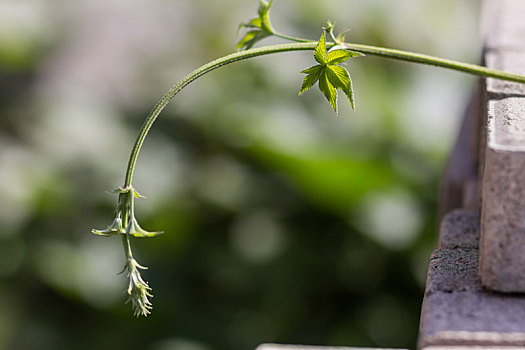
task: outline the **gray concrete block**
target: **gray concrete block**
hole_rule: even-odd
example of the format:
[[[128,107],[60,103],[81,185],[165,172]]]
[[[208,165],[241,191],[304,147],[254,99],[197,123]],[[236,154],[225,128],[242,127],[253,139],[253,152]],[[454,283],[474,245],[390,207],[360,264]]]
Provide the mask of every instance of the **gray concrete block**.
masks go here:
[[[483,285],[490,289],[501,292],[525,292],[525,255],[522,250],[525,245],[525,175],[525,118],[525,98],[512,97],[499,100],[490,100],[488,104],[488,126],[484,165],[482,176],[482,196],[480,252],[480,272]]]
[[[475,249],[479,249],[479,222],[480,218],[478,213],[469,210],[461,209],[457,209],[447,214],[441,222],[439,236],[439,240],[438,247],[441,249],[453,249],[458,248]]]
[[[425,298],[424,313],[421,321],[426,325],[421,329],[420,338],[422,347],[433,345],[469,345],[492,346],[525,346],[525,299],[521,297],[505,296],[480,291],[476,292],[466,292],[436,293],[429,295]]]
[[[490,50],[485,53],[485,62],[487,67],[494,69],[516,74],[525,75],[525,49],[522,51],[494,50]],[[503,94],[522,95],[525,99],[525,84],[515,83],[492,78],[488,78],[486,86],[487,91],[489,94]],[[521,39],[521,42],[525,43],[525,40]],[[525,22],[525,17],[523,21]]]
[[[436,251],[432,256],[421,317],[419,347],[427,349],[433,346],[512,346],[521,347],[525,346],[525,296],[491,293],[483,290],[477,273],[476,258],[477,254],[475,249],[445,249]]]
[[[503,347],[499,346],[428,346],[430,347],[425,347],[424,350],[524,350],[524,348],[522,347],[507,346]]]
[[[485,40],[485,46],[490,49],[494,48],[515,49],[520,49],[525,48],[525,43],[523,39],[525,36],[525,2],[521,0],[484,0],[482,13],[483,11],[482,27]]]
[[[373,350],[393,350],[395,349],[379,348],[373,348],[351,347],[333,347],[315,346],[295,345],[273,344],[260,344],[255,350]],[[400,350],[406,350],[404,349],[397,349]]]
[[[450,293],[468,291],[481,291],[481,284],[477,273],[478,265],[478,249],[440,249],[433,252],[430,259],[427,279],[426,294],[429,295],[438,292]]]

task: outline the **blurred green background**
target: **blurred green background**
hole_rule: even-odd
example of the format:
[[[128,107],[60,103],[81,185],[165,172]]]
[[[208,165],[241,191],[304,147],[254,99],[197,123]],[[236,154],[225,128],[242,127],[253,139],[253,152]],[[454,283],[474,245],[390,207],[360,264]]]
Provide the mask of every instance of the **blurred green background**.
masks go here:
[[[415,347],[428,256],[436,243],[436,204],[439,178],[462,114],[475,85],[475,79],[458,73],[367,57],[352,61],[348,67],[354,82],[358,110],[351,112],[348,101],[340,98],[340,114],[336,117],[318,89],[297,97],[302,80],[301,70],[313,64],[311,52],[290,53],[238,63],[207,75],[182,92],[163,114],[147,140],[139,159],[134,186],[149,199],[137,201],[137,214],[144,228],[167,232],[156,239],[133,240],[136,259],[151,269],[143,273],[155,292],[153,314],[147,318],[134,319],[130,305],[124,305],[126,278],[117,274],[124,265],[120,239],[91,236],[90,229],[109,225],[117,198],[105,192],[121,185],[130,148],[143,120],[158,98],[178,79],[201,64],[232,51],[238,38],[237,25],[255,15],[258,1],[164,0],[0,0],[0,349],[140,349],[163,350],[248,350],[263,342],[361,346]],[[478,0],[276,0],[272,9],[273,24],[280,32],[317,39],[328,18],[337,23],[337,29],[352,29],[346,40],[411,50],[477,63],[479,55]]]

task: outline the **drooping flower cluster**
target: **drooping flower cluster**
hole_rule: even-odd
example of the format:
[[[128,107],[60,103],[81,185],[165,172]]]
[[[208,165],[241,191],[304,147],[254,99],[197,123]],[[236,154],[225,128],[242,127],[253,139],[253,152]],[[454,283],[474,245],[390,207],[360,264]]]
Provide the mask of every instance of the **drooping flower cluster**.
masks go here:
[[[134,198],[144,198],[131,186],[127,187],[121,187],[113,192],[119,195],[115,218],[110,226],[104,230],[99,230],[93,229],[91,233],[102,236],[109,236],[122,235],[126,262],[124,270],[129,280],[129,284],[127,290],[128,298],[128,302],[131,301],[135,316],[146,316],[151,313],[152,305],[149,299],[153,295],[150,293],[151,289],[148,284],[141,276],[139,269],[148,269],[140,264],[133,258],[130,243],[130,236],[141,237],[154,237],[164,232],[149,232],[141,228],[136,219],[134,213]]]
[[[135,317],[146,316],[151,313],[152,305],[148,298],[154,296],[150,293],[151,289],[147,282],[142,279],[139,269],[148,269],[140,264],[134,259],[130,258],[127,263],[124,272],[127,272],[127,276],[129,279],[129,283],[127,291],[129,297],[128,298],[127,302],[131,301]]]

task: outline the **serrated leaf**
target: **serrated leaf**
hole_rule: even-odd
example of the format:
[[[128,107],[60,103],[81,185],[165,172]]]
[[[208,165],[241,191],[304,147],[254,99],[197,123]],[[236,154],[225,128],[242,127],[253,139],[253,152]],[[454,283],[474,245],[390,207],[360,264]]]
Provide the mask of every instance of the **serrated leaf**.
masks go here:
[[[299,96],[311,88],[318,80],[320,89],[327,99],[337,115],[338,111],[337,102],[337,89],[342,90],[347,96],[353,109],[355,109],[354,98],[352,83],[349,73],[346,69],[337,65],[353,57],[364,56],[362,53],[349,50],[340,42],[336,41],[336,45],[332,47],[327,53],[326,46],[326,35],[327,31],[333,38],[333,24],[329,21],[318,42],[314,51],[314,58],[320,64],[304,70],[301,73],[307,74],[303,81],[302,87]]]
[[[319,78],[319,87],[327,99],[337,115],[338,111],[337,110],[337,92],[333,85],[330,82],[326,74],[326,71],[323,71]]]
[[[358,52],[345,50],[343,49],[338,49],[334,50],[331,50],[327,53],[326,58],[327,63],[331,65],[333,65],[342,63],[350,58],[351,58],[363,55],[362,54]]]
[[[307,74],[313,74],[315,73],[320,74],[322,70],[324,67],[320,65],[316,65],[311,67],[310,67],[300,72],[300,73]]]
[[[349,100],[350,104],[351,104],[352,110],[355,110],[355,100],[353,86],[352,81],[350,76],[350,81],[348,89],[345,91],[344,91]]]
[[[322,72],[324,68],[319,65],[317,65],[302,71],[301,73],[305,73],[308,75],[304,78],[303,82],[302,87],[299,93],[299,95],[301,95],[308,90],[318,81],[319,77]]]
[[[334,87],[343,90],[347,88],[350,82],[349,72],[345,68],[338,66],[331,66],[331,65],[326,68],[326,75],[328,79]]]
[[[353,109],[355,110],[354,97],[351,78],[348,72],[345,68],[338,66],[328,66],[326,70],[326,75],[329,81],[334,87],[343,91],[347,96]]]
[[[315,49],[314,53],[314,57],[316,61],[322,65],[326,64],[326,58],[325,60],[326,53],[325,32],[323,32]]]

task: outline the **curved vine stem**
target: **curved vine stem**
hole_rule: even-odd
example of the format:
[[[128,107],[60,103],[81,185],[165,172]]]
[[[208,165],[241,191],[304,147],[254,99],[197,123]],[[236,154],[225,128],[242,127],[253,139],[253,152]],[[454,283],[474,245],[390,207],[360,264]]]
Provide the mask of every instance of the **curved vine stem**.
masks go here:
[[[231,54],[215,60],[200,67],[189,74],[174,85],[159,101],[149,114],[142,126],[132,149],[128,163],[124,184],[125,188],[131,185],[134,171],[139,152],[148,133],[158,116],[171,100],[185,87],[198,78],[224,65],[254,57],[284,52],[312,50],[316,47],[317,42],[299,38],[291,37],[280,34],[274,35],[298,43],[267,46],[243,51]],[[479,76],[495,78],[514,82],[525,83],[525,76],[513,74],[491,69],[481,66],[406,51],[373,46],[349,43],[342,43],[343,47],[349,50],[360,52],[364,54],[388,58],[450,69]],[[336,43],[327,43],[327,47],[333,47]]]
[[[349,43],[344,43],[341,45],[350,50],[360,52],[365,54],[377,56],[410,62],[440,67],[489,78],[494,78],[521,83],[525,83],[525,76],[496,70],[473,64],[470,64],[452,60],[440,58],[433,56],[416,53],[401,50]]]
[[[225,65],[250,58],[260,56],[283,52],[306,50],[314,50],[316,43],[311,41],[306,43],[286,44],[269,46],[238,52],[222,57],[200,67],[186,76],[174,85],[158,102],[146,119],[140,130],[131,152],[128,164],[124,183],[124,187],[130,186],[132,181],[135,166],[139,152],[146,136],[158,116],[170,101],[173,98],[185,87],[193,81],[205,74]]]

